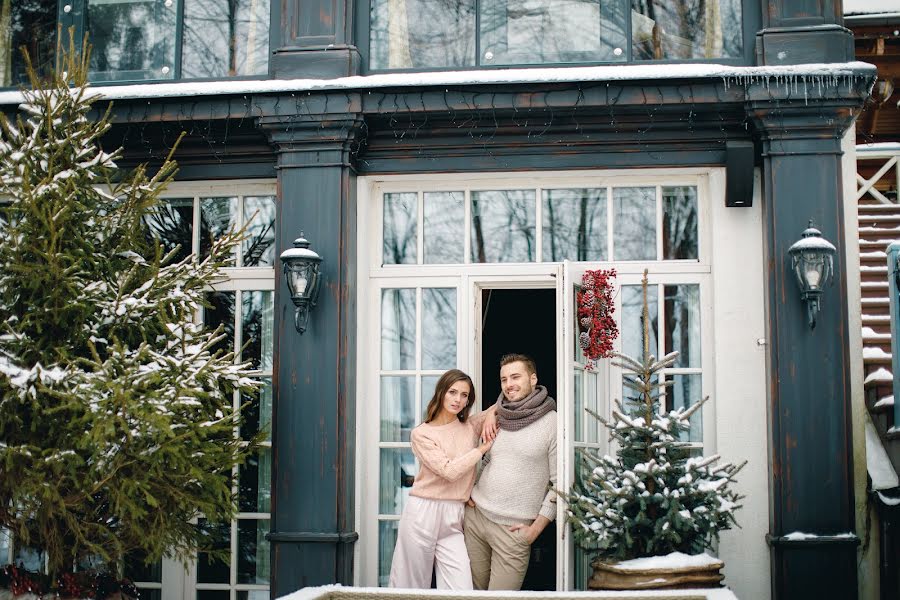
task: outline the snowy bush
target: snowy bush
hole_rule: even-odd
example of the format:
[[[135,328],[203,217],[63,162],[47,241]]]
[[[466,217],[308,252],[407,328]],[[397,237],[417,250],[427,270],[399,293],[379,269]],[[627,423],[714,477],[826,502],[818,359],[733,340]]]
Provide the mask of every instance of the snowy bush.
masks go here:
[[[34,78],[15,123],[0,117],[0,200],[4,201],[0,239],[0,527],[9,529],[19,545],[39,548],[46,555],[51,575],[61,573],[88,558],[115,566],[130,552],[154,562],[165,553],[186,560],[210,537],[194,523],[201,514],[211,522],[227,522],[236,514],[232,470],[259,446],[257,438],[244,443],[233,434],[239,419],[232,407],[233,392],[252,393],[257,388],[246,365],[235,364],[233,355],[213,350],[224,334],[192,323],[241,236],[235,231],[214,242],[208,258],[174,261],[175,250],[167,254],[146,234],[145,221],[156,208],[161,190],[174,174],[175,164],[167,160],[152,178],[143,167],[126,174],[115,169],[119,152],[106,153],[99,142],[109,127],[108,113],[92,116],[93,103],[86,84],[87,56],[76,58],[71,50],[64,70],[43,83]]]
[[[672,383],[662,381],[661,371],[674,365],[677,352],[657,360],[649,351],[649,320],[647,312],[647,280],[644,274],[644,358],[640,360],[618,353],[613,355],[613,364],[622,368],[624,385],[635,394],[624,403],[617,400],[609,422],[591,411],[587,411],[604,424],[617,446],[616,456],[602,455],[588,448],[581,454],[580,477],[569,493],[562,493],[568,504],[567,513],[577,543],[587,550],[607,559],[625,560],[681,552],[687,554],[697,554],[709,548],[720,532],[736,524],[734,515],[742,497],[729,487],[743,464],[719,463],[719,456],[691,457],[688,443],[684,442],[682,434],[690,430],[690,418],[708,398],[688,407],[661,413],[659,406],[662,391]]]

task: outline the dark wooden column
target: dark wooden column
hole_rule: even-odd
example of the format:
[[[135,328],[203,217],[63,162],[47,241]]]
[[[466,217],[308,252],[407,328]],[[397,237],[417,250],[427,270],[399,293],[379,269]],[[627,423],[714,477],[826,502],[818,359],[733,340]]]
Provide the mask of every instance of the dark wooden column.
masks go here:
[[[270,62],[270,68],[274,77],[282,79],[295,78],[332,78],[359,74],[360,56],[354,41],[353,17],[354,13],[354,0],[273,0],[273,55]],[[274,31],[279,36],[275,40]]]
[[[761,102],[748,109],[761,141],[763,156],[763,206],[766,247],[769,363],[770,475],[771,488],[770,535],[773,599],[782,600],[830,598],[857,599],[857,544],[854,510],[848,315],[840,135],[853,120],[850,108],[837,105],[782,106]],[[816,328],[811,330],[787,252],[812,219],[824,237],[837,247],[833,284],[826,286]],[[792,532],[814,534],[815,538],[793,539]]]
[[[336,583],[351,585],[353,580],[353,549],[356,538],[354,515],[356,273],[356,239],[355,172],[351,164],[351,154],[361,121],[357,115],[351,113],[327,116],[304,115],[302,121],[263,117],[259,125],[267,132],[278,153],[278,200],[276,224],[276,246],[280,254],[302,231],[322,258],[322,285],[317,306],[312,310],[306,332],[302,336],[294,329],[294,309],[279,263],[275,299],[272,515],[270,539],[272,546],[272,598],[279,597],[306,586]]]
[[[843,27],[843,18],[840,0],[762,0],[763,29],[757,33],[756,43],[757,65],[786,65],[808,63],[830,63],[852,61],[854,56],[853,33]]]

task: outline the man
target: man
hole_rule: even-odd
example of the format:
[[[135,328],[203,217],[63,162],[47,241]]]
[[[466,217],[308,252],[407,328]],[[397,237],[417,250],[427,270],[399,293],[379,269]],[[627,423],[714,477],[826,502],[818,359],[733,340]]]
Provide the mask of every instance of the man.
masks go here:
[[[502,357],[500,364],[501,393],[497,411],[500,430],[473,491],[465,513],[465,541],[470,559],[474,588],[478,590],[519,590],[526,574],[530,556],[531,544],[556,516],[556,493],[548,487],[556,485],[556,405],[544,386],[538,386],[534,361],[525,355],[512,354]]]

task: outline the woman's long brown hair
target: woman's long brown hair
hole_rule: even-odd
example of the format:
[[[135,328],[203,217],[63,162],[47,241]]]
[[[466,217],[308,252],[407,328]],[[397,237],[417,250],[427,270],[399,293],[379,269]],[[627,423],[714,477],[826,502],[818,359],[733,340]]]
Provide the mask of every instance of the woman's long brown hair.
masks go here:
[[[443,399],[448,390],[456,383],[460,381],[466,381],[470,388],[470,393],[466,406],[458,413],[457,417],[461,422],[465,422],[468,417],[469,412],[476,400],[476,396],[474,384],[472,380],[467,374],[460,370],[456,369],[451,369],[443,374],[438,381],[435,387],[435,391],[433,396],[426,408],[426,416],[424,422],[428,423],[434,420],[441,411]]]

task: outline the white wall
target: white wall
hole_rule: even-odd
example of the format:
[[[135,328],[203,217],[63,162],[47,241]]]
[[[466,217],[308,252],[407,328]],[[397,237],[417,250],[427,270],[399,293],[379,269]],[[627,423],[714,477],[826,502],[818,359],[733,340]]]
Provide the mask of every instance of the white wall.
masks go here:
[[[719,555],[725,562],[725,583],[743,600],[768,600],[770,596],[770,574],[769,551],[765,538],[769,525],[769,499],[765,316],[764,263],[760,176],[757,169],[754,179],[753,207],[728,208],[724,205],[725,173],[721,168],[710,174],[713,249],[712,266],[715,388],[713,399],[716,409],[716,450],[726,460],[734,462],[749,461],[738,476],[737,490],[746,496],[736,518],[741,527],[722,534]]]

